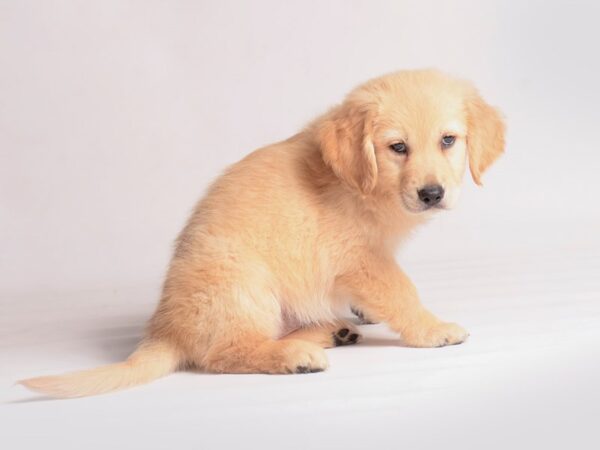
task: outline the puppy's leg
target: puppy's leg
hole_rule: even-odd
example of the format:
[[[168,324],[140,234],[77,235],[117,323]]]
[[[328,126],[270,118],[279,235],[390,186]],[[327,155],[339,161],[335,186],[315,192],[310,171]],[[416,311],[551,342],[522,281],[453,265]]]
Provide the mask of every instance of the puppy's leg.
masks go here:
[[[403,340],[407,345],[417,347],[436,347],[461,343],[468,337],[468,333],[457,324],[444,322],[439,319],[430,312],[421,304],[415,287],[406,275],[402,272],[393,259],[369,254],[363,256],[359,268],[339,278],[340,289],[348,290],[354,297],[354,303],[371,318],[388,323],[392,329],[400,334]]]
[[[298,339],[273,340],[261,336],[246,334],[241,341],[227,342],[219,342],[210,349],[203,359],[202,366],[210,372],[223,373],[257,373],[280,374],[320,372],[328,368],[328,361],[322,348],[318,344]]]
[[[316,344],[300,340],[276,340],[281,326],[281,307],[273,291],[272,275],[260,262],[244,258],[242,265],[229,255],[225,258],[218,254],[211,257],[210,263],[203,261],[190,267],[189,261],[173,268],[167,280],[161,303],[149,327],[150,336],[176,342],[184,354],[184,359],[188,365],[219,373],[300,373],[324,370],[328,365],[324,350]]]
[[[330,324],[320,325],[315,325],[301,328],[291,333],[283,338],[284,340],[291,339],[297,339],[312,342],[324,348],[331,348],[337,346],[356,344],[363,338],[357,328],[352,324],[348,322],[339,320]]]

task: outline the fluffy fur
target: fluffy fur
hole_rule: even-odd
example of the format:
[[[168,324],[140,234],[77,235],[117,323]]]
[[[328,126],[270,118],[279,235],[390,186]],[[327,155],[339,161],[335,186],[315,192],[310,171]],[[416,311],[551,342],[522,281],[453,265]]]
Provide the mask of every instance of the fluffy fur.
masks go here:
[[[498,111],[487,104],[470,84],[433,71],[403,71],[373,79],[353,90],[344,102],[310,124],[302,132],[286,140],[255,151],[229,169],[210,188],[179,237],[159,305],[149,324],[144,342],[126,362],[82,372],[24,380],[20,383],[38,392],[63,398],[97,394],[144,383],[183,367],[194,366],[210,372],[280,374],[319,371],[328,367],[324,347],[359,341],[356,329],[338,319],[338,310],[348,302],[372,319],[385,322],[411,347],[433,347],[464,342],[468,334],[461,326],[440,320],[421,305],[415,287],[394,261],[393,252],[402,239],[436,210],[450,208],[456,200],[467,162],[475,182],[504,149],[504,127]],[[438,208],[428,208],[418,199],[418,189],[430,184],[442,185],[446,193]],[[443,135],[456,136],[454,145],[446,150],[439,145]],[[389,146],[402,141],[408,146],[408,154],[395,153]]]

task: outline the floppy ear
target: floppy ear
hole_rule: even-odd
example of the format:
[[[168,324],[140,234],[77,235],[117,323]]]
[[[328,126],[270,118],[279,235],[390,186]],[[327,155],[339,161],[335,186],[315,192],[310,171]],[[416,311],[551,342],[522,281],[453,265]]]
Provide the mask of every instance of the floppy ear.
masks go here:
[[[481,176],[486,169],[503,153],[505,145],[505,126],[499,111],[485,102],[476,91],[467,103],[467,125],[468,129],[467,134],[467,141],[469,165],[472,176],[476,184],[481,185]]]
[[[358,107],[344,104],[327,115],[317,127],[317,139],[321,148],[322,157],[325,163],[332,169],[336,176],[365,195],[372,191],[377,181],[377,167],[374,146],[372,140],[372,115],[367,111],[362,110]]]

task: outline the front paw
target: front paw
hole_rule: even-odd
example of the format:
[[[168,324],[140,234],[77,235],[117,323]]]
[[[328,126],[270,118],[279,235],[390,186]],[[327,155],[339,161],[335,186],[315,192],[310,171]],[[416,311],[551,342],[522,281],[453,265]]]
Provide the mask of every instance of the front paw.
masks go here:
[[[412,347],[440,347],[448,345],[454,345],[462,343],[468,338],[469,334],[466,330],[457,324],[441,322],[413,332],[405,333],[402,337],[405,344]]]

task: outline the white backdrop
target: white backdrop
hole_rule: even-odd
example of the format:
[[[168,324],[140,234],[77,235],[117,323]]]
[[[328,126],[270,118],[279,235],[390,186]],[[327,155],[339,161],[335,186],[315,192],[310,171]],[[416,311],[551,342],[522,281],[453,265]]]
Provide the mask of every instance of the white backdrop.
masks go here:
[[[176,234],[208,183],[225,167],[259,146],[289,137],[314,116],[340,100],[350,88],[372,76],[403,68],[435,67],[474,80],[489,101],[501,107],[508,119],[508,153],[487,176],[485,189],[476,189],[469,180],[459,210],[440,218],[416,237],[401,257],[407,261],[445,259],[459,250],[467,255],[521,252],[556,245],[572,250],[598,240],[599,215],[596,193],[600,156],[598,142],[600,61],[598,55],[600,5],[596,2],[368,1],[235,2],[106,0],[93,2],[20,0],[0,2],[0,289],[7,293],[160,283]]]
[[[12,449],[215,448],[331,449],[400,448],[415,449],[598,448],[600,358],[600,209],[598,205],[600,97],[600,3],[593,1],[313,1],[0,0],[0,402],[1,446]],[[177,374],[128,392],[70,401],[46,401],[14,385],[14,380],[121,361],[133,350],[154,307],[175,236],[208,183],[226,167],[257,147],[288,137],[362,81],[395,69],[433,67],[474,80],[486,98],[504,111],[508,124],[508,152],[485,177],[483,190],[465,178],[466,189],[457,210],[441,216],[421,230],[399,255],[422,295],[424,303],[443,318],[459,322],[472,333],[467,344],[436,349],[406,349],[384,325],[360,326],[365,339],[360,345],[327,350],[331,368],[324,373],[299,376]]]

